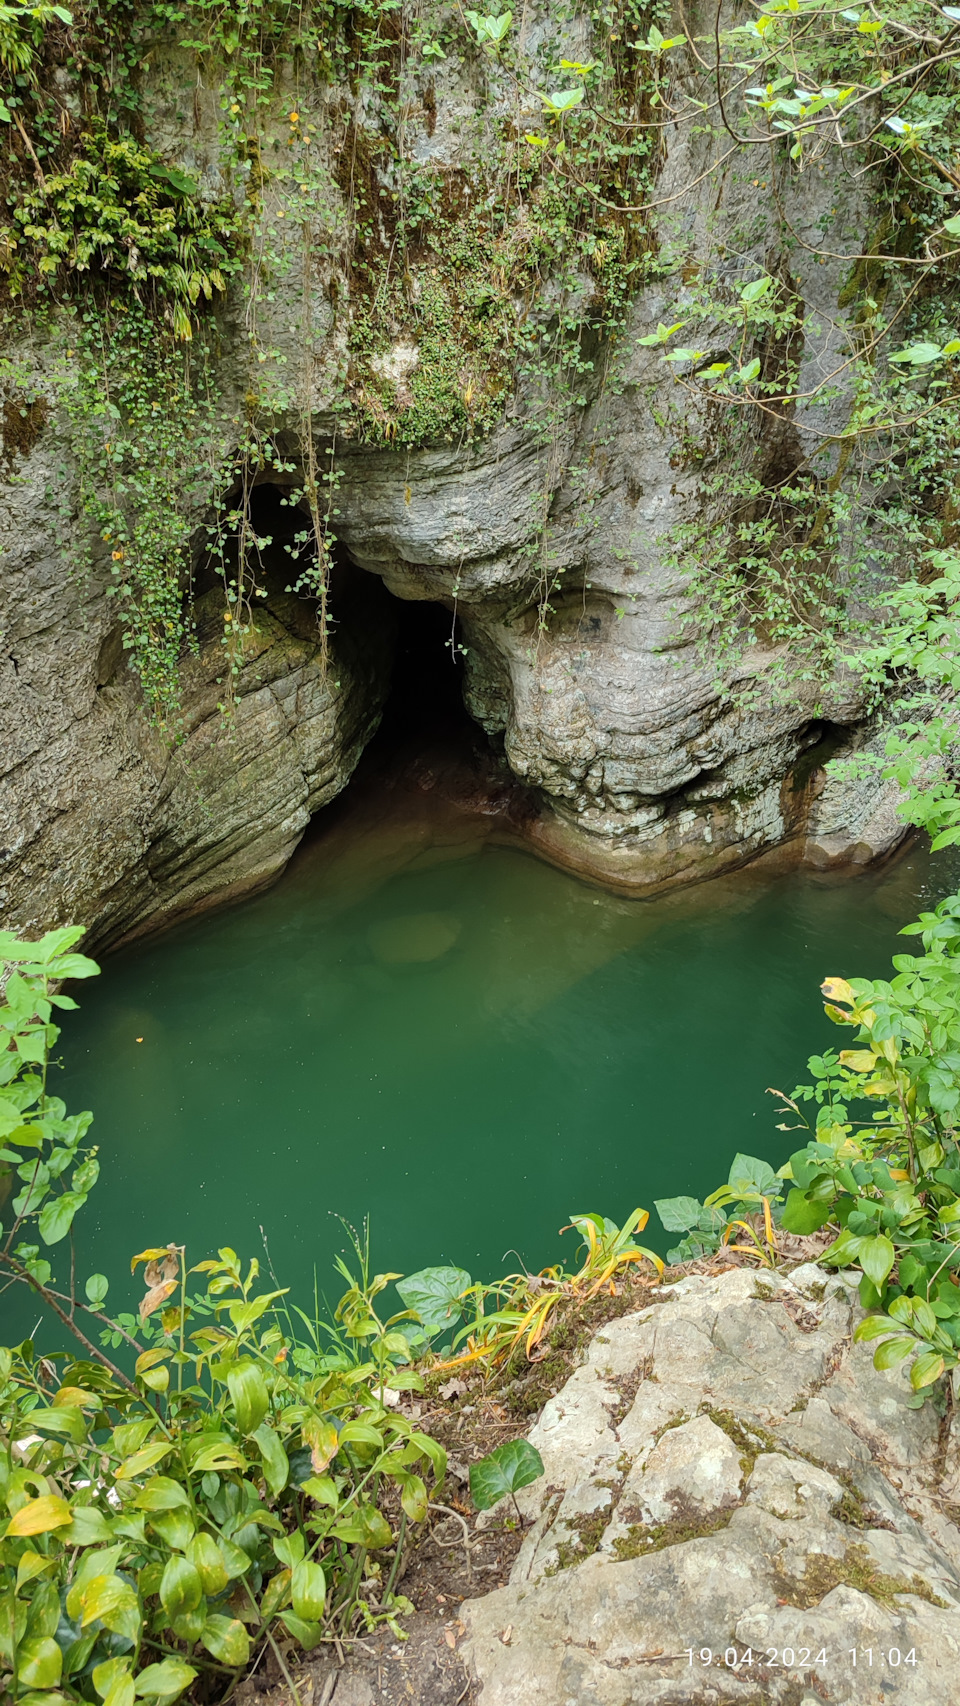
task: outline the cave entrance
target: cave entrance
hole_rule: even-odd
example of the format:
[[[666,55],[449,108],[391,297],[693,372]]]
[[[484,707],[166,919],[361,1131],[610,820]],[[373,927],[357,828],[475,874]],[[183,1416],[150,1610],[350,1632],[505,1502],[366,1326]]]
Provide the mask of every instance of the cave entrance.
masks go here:
[[[410,744],[470,740],[483,734],[467,712],[463,696],[463,660],[454,617],[448,609],[436,602],[400,600],[389,595],[396,624],[396,637],[391,685],[384,707],[379,735],[385,743]]]
[[[409,784],[418,789],[440,787],[448,795],[478,800],[504,790],[504,765],[498,747],[469,713],[464,702],[464,654],[456,615],[448,606],[432,600],[402,599],[391,593],[377,575],[359,567],[341,542],[333,547],[328,604],[333,652],[342,641],[346,654],[369,652],[365,642],[372,631],[381,637],[375,670],[384,699],[380,721],[341,797]],[[290,621],[291,591],[299,594],[305,631],[309,629],[313,607],[309,570],[315,558],[308,515],[291,487],[271,480],[258,480],[247,493],[248,566],[258,587],[284,621]],[[197,590],[201,592],[237,572],[237,526],[230,528],[220,566],[209,553],[198,565]],[[335,802],[318,812],[316,822],[328,822]]]

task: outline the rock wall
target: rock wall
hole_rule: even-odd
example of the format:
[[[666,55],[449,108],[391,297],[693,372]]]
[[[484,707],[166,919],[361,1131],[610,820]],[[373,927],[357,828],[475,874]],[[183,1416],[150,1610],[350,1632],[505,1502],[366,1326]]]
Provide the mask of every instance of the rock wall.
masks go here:
[[[389,681],[390,623],[374,586],[354,585],[342,598],[342,623],[325,673],[314,608],[278,587],[257,614],[257,633],[235,686],[235,708],[225,716],[223,596],[212,590],[196,600],[197,652],[183,659],[182,731],[175,746],[151,728],[127,662],[106,575],[82,584],[66,574],[51,513],[50,490],[57,472],[46,442],[20,468],[0,540],[0,912],[5,926],[40,930],[65,921],[90,925],[94,943],[109,943],[259,887],[282,872],[311,816],[342,790],[377,723]]]
[[[468,1635],[463,1651],[485,1706],[688,1706],[765,1702],[772,1706],[881,1706],[954,1706],[960,1657],[960,1533],[955,1502],[960,1468],[954,1431],[932,1405],[912,1409],[906,1376],[874,1370],[870,1347],[850,1340],[859,1311],[853,1286],[810,1263],[785,1276],[738,1269],[716,1277],[694,1276],[668,1288],[653,1307],[609,1324],[596,1335],[581,1366],[545,1408],[530,1437],[543,1456],[545,1477],[517,1495],[530,1526],[508,1585],[461,1608]]]
[[[686,280],[725,254],[731,281],[767,261],[773,216],[737,163],[712,171],[719,141],[666,126],[659,191],[659,277],[638,292],[617,347],[594,350],[582,397],[545,397],[523,380],[505,400],[502,425],[483,442],[388,450],[337,437],[336,534],[357,571],[338,617],[334,667],[323,680],[312,608],[279,589],[259,614],[260,630],[239,680],[234,720],[221,718],[220,614],[212,591],[198,604],[199,652],[183,661],[183,745],[166,748],[149,726],[118,642],[106,568],[82,584],[67,578],[59,548],[64,527],[72,529],[70,452],[55,419],[6,447],[0,595],[0,826],[0,904],[6,924],[36,927],[70,918],[93,926],[96,938],[113,940],[270,879],[282,869],[309,817],[344,786],[377,720],[389,680],[389,622],[365,579],[375,576],[398,598],[438,600],[456,614],[466,658],[468,707],[539,804],[524,833],[542,855],[632,894],[699,877],[774,850],[821,864],[864,861],[887,852],[904,833],[892,791],[873,781],[824,787],[824,755],[862,742],[863,704],[848,677],[776,694],[771,685],[779,654],[754,647],[734,681],[722,683],[680,625],[689,589],[672,564],[669,532],[699,511],[705,474],[724,472],[703,409],[677,388],[658,351],[638,343],[682,299]],[[302,473],[302,454],[281,392],[271,419],[265,350],[290,373],[307,363],[311,426],[321,458],[332,443],[349,379],[344,285],[326,247],[301,224],[278,225],[290,190],[279,171],[264,176],[263,206],[284,260],[258,308],[256,340],[238,303],[221,314],[223,418],[260,387],[263,431],[283,447],[293,485]],[[148,137],[218,192],[218,95],[183,54],[155,55],[144,92]],[[405,117],[409,154],[443,183],[465,170],[467,125],[481,87],[452,62],[429,68],[429,95]],[[797,391],[808,391],[846,345],[841,262],[821,266],[804,250],[794,262],[809,316]],[[789,188],[788,219],[812,240],[828,216],[859,230],[868,214],[850,191],[812,172]],[[301,123],[329,141],[333,211],[345,92],[306,78],[296,90]],[[381,365],[402,416],[406,381],[421,354],[400,325],[387,327]],[[797,459],[813,426],[800,409],[778,425],[777,456]],[[815,432],[842,426],[850,402],[841,384]],[[287,147],[281,89],[270,147]],[[304,356],[304,278],[312,343]]]

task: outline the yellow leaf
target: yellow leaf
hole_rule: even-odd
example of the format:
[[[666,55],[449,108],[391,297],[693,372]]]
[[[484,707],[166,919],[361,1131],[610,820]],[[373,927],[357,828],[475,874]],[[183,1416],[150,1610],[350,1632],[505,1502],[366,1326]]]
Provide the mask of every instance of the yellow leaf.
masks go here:
[[[7,1536],[30,1536],[51,1531],[64,1526],[72,1520],[72,1513],[66,1501],[57,1495],[46,1495],[26,1503],[11,1519],[7,1532]]]
[[[154,1247],[146,1250],[134,1256],[131,1260],[131,1272],[135,1272],[136,1267],[140,1262],[161,1261],[171,1253],[167,1247]]]
[[[855,995],[849,983],[844,979],[837,977],[827,977],[821,985],[821,992],[830,1001],[842,1001],[852,1005],[855,1001]]]
[[[101,1408],[101,1399],[94,1394],[84,1389],[74,1386],[62,1386],[56,1395],[55,1402],[58,1406],[68,1406],[80,1408]]]
[[[839,1055],[840,1064],[854,1071],[863,1073],[872,1072],[877,1063],[878,1057],[873,1051],[861,1050],[842,1050]]]
[[[303,1443],[310,1448],[312,1467],[317,1475],[321,1474],[337,1454],[339,1443],[337,1428],[332,1424],[311,1416],[304,1421],[302,1428]]]

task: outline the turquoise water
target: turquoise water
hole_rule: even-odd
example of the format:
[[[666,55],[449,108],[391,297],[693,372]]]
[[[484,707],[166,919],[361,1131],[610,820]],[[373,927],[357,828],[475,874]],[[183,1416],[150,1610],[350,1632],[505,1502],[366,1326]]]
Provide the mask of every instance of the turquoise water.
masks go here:
[[[897,946],[896,931],[928,899],[953,887],[954,866],[915,850],[879,874],[763,877],[750,871],[647,903],[602,893],[512,847],[492,844],[483,827],[429,800],[400,799],[333,822],[270,892],[104,958],[102,977],[80,989],[81,1011],[67,1020],[62,1043],[68,1106],[94,1108],[103,1179],[78,1223],[81,1275],[93,1266],[110,1274],[112,1308],[130,1306],[141,1288],[129,1278],[129,1255],[147,1245],[185,1242],[194,1261],[224,1243],[262,1256],[261,1227],[283,1284],[328,1286],[331,1257],[346,1242],[336,1216],[371,1217],[375,1266],[400,1272],[447,1260],[487,1279],[520,1260],[535,1269],[565,1252],[557,1234],[571,1212],[600,1210],[618,1219],[661,1195],[705,1192],[721,1181],[738,1148],[779,1163],[796,1143],[779,1132],[769,1085],[789,1090],[803,1077],[806,1054],[837,1040],[817,997],[823,975],[883,975]],[[652,1243],[670,1242],[651,1224]]]

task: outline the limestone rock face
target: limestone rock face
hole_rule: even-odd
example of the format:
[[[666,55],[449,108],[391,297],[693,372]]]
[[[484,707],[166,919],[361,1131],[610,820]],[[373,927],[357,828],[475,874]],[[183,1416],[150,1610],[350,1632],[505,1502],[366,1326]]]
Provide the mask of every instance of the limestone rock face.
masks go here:
[[[657,261],[611,346],[591,350],[581,383],[517,375],[503,391],[501,424],[481,443],[464,436],[417,450],[403,444],[411,378],[427,359],[405,325],[376,326],[388,341],[373,362],[393,423],[388,449],[366,442],[348,410],[352,282],[327,244],[305,254],[307,225],[284,204],[286,172],[270,171],[263,184],[263,214],[279,250],[256,316],[257,338],[238,298],[218,310],[216,381],[224,447],[239,441],[251,397],[267,397],[257,430],[278,447],[290,490],[303,486],[306,429],[317,466],[330,454],[336,537],[353,590],[334,606],[338,654],[324,682],[310,609],[272,598],[240,680],[232,728],[217,713],[222,657],[212,609],[201,612],[201,652],[184,664],[184,744],[170,752],[152,734],[118,654],[106,573],[83,585],[68,580],[60,552],[62,530],[79,528],[69,442],[57,436],[56,389],[46,381],[44,349],[17,353],[51,416],[34,445],[5,446],[0,585],[0,905],[5,923],[37,926],[74,918],[108,941],[267,880],[282,869],[309,816],[343,787],[378,717],[390,673],[383,620],[351,624],[346,606],[379,593],[443,604],[465,654],[466,702],[530,797],[523,834],[542,856],[631,894],[705,876],[775,850],[822,865],[864,862],[888,851],[905,833],[890,786],[824,780],[825,756],[862,741],[864,704],[844,675],[815,687],[799,668],[788,693],[771,689],[781,655],[756,645],[726,677],[693,641],[691,583],[676,566],[676,542],[729,471],[705,406],[681,388],[645,337],[682,314],[686,280],[718,269],[732,289],[770,263],[775,227],[742,172],[722,165],[727,140],[666,124],[657,205]],[[820,266],[806,247],[832,220],[856,233],[874,228],[864,189],[807,172],[784,185],[785,213],[802,240],[789,265],[805,328],[797,396],[813,391],[847,348],[842,259]],[[170,42],[144,70],[144,134],[215,195],[229,190],[218,145],[219,93]],[[429,98],[403,107],[409,155],[443,187],[474,169],[489,89],[453,55],[429,69]],[[328,157],[331,230],[344,210],[336,168],[352,93],[298,72],[296,107]],[[844,431],[850,402],[839,381],[828,410],[797,410],[768,447],[784,479],[810,439]],[[263,158],[282,158],[292,142],[284,102],[264,122]],[[558,303],[559,280],[543,279],[543,324]],[[550,8],[523,23],[534,45],[553,17]],[[568,48],[575,60],[585,21],[571,18]],[[576,286],[586,301],[597,285],[585,276]],[[379,124],[372,95],[362,122]]]
[[[810,1263],[787,1277],[734,1270],[684,1279],[651,1308],[602,1328],[564,1389],[548,1403],[529,1437],[544,1457],[545,1477],[518,1495],[530,1525],[508,1586],[464,1606],[465,1656],[485,1706],[691,1706],[765,1702],[773,1706],[875,1706],[894,1699],[906,1706],[954,1706],[960,1657],[960,1531],[953,1520],[958,1448],[930,1406],[914,1410],[903,1371],[881,1375],[851,1333],[860,1312],[853,1289]]]
[[[175,746],[160,738],[143,714],[138,688],[125,662],[119,625],[102,579],[83,584],[65,575],[44,494],[53,474],[42,448],[22,468],[3,534],[0,605],[0,915],[5,926],[40,930],[65,921],[92,926],[92,943],[109,942],[264,884],[282,871],[313,813],[341,791],[377,723],[389,678],[389,633],[373,587],[356,589],[357,622],[345,619],[325,674],[315,614],[307,602],[278,591],[257,614],[258,631],[236,685],[233,715],[224,716],[223,596],[208,594],[198,602],[198,652],[183,661],[182,741]]]

